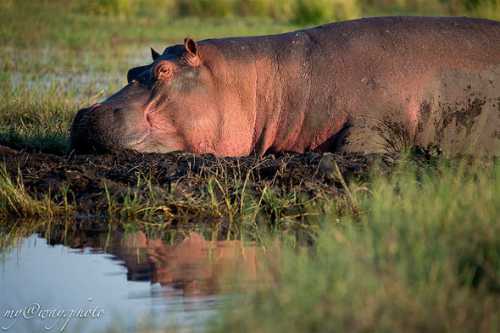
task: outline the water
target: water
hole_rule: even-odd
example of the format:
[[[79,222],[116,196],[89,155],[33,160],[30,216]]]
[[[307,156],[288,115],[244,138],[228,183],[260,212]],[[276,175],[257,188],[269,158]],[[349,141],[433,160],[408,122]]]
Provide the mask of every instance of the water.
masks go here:
[[[34,234],[21,240],[16,247],[5,250],[0,258],[0,328],[7,332],[100,332],[110,327],[119,327],[120,331],[135,332],[140,325],[156,328],[174,326],[182,331],[202,331],[209,321],[234,294],[234,280],[228,279],[229,273],[240,272],[247,284],[256,279],[257,265],[255,246],[243,246],[239,241],[206,241],[200,234],[192,233],[182,240],[174,239],[167,241],[147,237],[142,231],[126,234],[117,232],[112,234],[82,234],[65,237],[66,246],[59,243],[60,236]]]

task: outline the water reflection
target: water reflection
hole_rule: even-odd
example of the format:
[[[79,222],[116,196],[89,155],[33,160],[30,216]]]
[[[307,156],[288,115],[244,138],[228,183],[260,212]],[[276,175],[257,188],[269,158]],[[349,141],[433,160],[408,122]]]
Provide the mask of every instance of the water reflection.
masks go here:
[[[250,283],[256,280],[258,267],[257,257],[263,250],[257,248],[253,242],[244,243],[240,241],[231,240],[221,241],[207,241],[200,233],[194,232],[189,233],[186,238],[171,245],[158,238],[147,237],[142,231],[124,234],[115,234],[114,240],[94,238],[87,239],[84,245],[78,243],[82,240],[78,238],[73,240],[72,248],[86,248],[90,246],[94,251],[104,251],[115,256],[127,270],[127,279],[133,281],[149,281],[181,290],[185,296],[198,295],[208,295],[231,290],[232,286],[230,281],[234,276],[233,272],[237,272],[243,283]],[[92,244],[92,240],[98,242]]]
[[[4,326],[13,324],[10,332],[29,332],[42,330],[47,321],[19,319],[14,323],[12,319],[2,316],[8,309],[18,309],[35,302],[46,308],[70,309],[93,306],[102,307],[104,315],[98,320],[73,320],[67,330],[91,331],[102,330],[118,319],[122,330],[133,332],[141,320],[147,319],[150,326],[163,327],[166,323],[195,330],[201,329],[222,304],[235,292],[235,272],[241,286],[256,282],[262,269],[263,249],[254,244],[237,241],[208,241],[199,233],[192,232],[183,237],[164,239],[148,236],[142,231],[132,233],[116,232],[111,233],[79,232],[64,236],[59,233],[34,234],[22,240],[18,246],[5,252],[0,263],[0,324]]]

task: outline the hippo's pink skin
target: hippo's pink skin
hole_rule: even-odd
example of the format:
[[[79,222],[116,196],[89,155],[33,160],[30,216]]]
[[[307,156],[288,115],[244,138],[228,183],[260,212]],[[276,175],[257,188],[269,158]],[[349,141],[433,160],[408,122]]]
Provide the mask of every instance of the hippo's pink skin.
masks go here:
[[[240,156],[256,153],[260,155],[270,151],[336,151],[379,152],[417,145],[422,146],[436,145],[449,154],[463,154],[500,155],[500,22],[462,18],[386,17],[364,19],[333,24],[279,35],[205,40],[198,43],[186,38],[185,44],[168,47],[162,55],[154,54],[153,64],[131,69],[128,74],[129,85],[99,105],[79,111],[72,126],[72,145],[79,152],[127,148],[147,152],[165,152],[177,150],[226,156]]]

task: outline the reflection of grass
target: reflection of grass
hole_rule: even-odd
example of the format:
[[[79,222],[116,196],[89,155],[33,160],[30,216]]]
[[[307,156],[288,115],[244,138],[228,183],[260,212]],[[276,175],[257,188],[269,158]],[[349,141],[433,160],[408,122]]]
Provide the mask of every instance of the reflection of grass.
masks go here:
[[[42,228],[50,228],[50,224],[46,221],[38,220],[24,220],[20,219],[12,222],[6,222],[0,223],[0,261],[2,256],[7,253],[8,249],[16,246],[20,241],[38,231]]]
[[[406,164],[392,177],[376,177],[369,193],[358,197],[363,212],[355,217],[330,215],[323,216],[324,228],[309,251],[302,251],[296,248],[288,248],[278,267],[270,267],[275,282],[255,292],[246,305],[228,313],[215,331],[288,332],[332,331],[337,332],[368,331],[441,332],[496,332],[500,324],[498,291],[500,287],[500,166],[488,169],[438,167],[437,171],[420,172],[408,171]]]

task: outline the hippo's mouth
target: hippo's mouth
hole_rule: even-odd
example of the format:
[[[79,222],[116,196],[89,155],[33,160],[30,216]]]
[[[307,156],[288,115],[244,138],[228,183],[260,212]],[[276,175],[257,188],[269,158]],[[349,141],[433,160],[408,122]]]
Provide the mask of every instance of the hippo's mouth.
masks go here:
[[[132,149],[138,150],[138,149],[146,144],[147,140],[151,137],[151,133],[148,131],[149,132],[143,134],[142,136],[138,135],[139,136],[133,136],[129,137],[124,140],[127,144],[124,144]]]
[[[128,140],[124,147],[121,149],[129,149],[141,152],[148,153],[168,153],[176,150],[174,149],[170,149],[153,138],[152,133],[145,133],[141,138]]]

